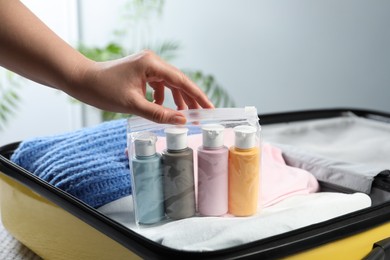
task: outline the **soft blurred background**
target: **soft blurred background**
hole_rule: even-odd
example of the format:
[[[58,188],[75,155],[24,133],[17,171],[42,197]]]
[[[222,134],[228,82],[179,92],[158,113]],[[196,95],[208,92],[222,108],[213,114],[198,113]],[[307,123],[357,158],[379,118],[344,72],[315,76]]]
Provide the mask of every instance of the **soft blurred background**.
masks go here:
[[[124,0],[116,1],[90,0],[24,0],[25,4],[54,31],[73,46],[91,58],[98,60],[112,59],[146,48],[152,49],[168,61],[183,70],[201,86],[218,106],[240,106],[253,105],[257,107],[259,114],[297,110],[342,107],[362,108],[390,112],[390,0],[367,1],[363,0],[300,0],[290,1],[268,0]],[[61,133],[122,116],[97,110],[79,103],[58,91],[40,86],[6,71],[0,70],[0,145],[32,137]],[[168,99],[166,106],[172,106],[172,100]]]

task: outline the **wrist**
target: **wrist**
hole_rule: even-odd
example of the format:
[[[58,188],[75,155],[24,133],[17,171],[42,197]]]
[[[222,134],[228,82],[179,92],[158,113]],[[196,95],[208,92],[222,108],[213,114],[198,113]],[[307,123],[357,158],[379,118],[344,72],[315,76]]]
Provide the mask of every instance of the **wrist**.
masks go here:
[[[93,73],[93,71],[96,66],[96,62],[80,54],[79,58],[69,66],[69,70],[64,72],[64,77],[63,75],[62,80],[59,84],[59,88],[63,91],[67,93],[72,96],[77,96],[77,94],[82,88],[86,86],[86,82],[87,75]]]

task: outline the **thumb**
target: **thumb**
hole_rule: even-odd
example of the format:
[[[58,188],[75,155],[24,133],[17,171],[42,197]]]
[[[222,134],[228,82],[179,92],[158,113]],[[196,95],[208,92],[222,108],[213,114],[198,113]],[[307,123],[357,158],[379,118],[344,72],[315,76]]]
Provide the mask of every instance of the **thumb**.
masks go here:
[[[150,120],[158,123],[169,124],[185,124],[186,120],[186,119],[183,114],[178,111],[164,107],[160,105],[153,103],[150,102],[146,100],[142,100],[138,106],[138,115]]]

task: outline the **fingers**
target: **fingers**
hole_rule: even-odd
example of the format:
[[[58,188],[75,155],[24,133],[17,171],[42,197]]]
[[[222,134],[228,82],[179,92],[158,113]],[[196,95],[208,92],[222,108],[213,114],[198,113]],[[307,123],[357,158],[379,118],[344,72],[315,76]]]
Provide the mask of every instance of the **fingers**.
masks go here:
[[[180,92],[179,89],[169,87],[171,90],[173,98],[178,110],[183,110],[187,109],[187,107],[190,109],[200,109],[201,107],[195,100],[183,92]],[[148,84],[153,88],[154,92],[153,95],[154,99],[154,103],[161,105],[163,104],[165,87],[163,83],[161,82],[152,82]]]
[[[176,68],[164,62],[152,52],[148,51],[145,51],[131,58],[131,62],[137,62],[138,71],[137,75],[144,73],[145,78],[142,79],[153,88],[154,92],[153,97],[155,102],[150,102],[144,98],[140,98],[132,97],[132,101],[133,113],[155,122],[159,123],[178,124],[185,124],[186,120],[183,114],[175,110],[163,107],[165,86],[171,90],[173,98],[178,110],[183,110],[187,108],[193,109],[206,108],[215,108],[203,91],[182,72]],[[143,95],[139,91],[138,94]]]
[[[186,120],[186,119],[183,114],[178,111],[163,107],[160,105],[153,103],[150,102],[144,99],[138,99],[137,102],[136,106],[138,111],[137,114],[145,118],[158,123],[169,124],[185,124]]]
[[[149,64],[146,76],[148,82],[155,81],[164,81],[169,88],[171,88],[173,94],[178,97],[177,92],[174,92],[174,89],[180,91],[182,97],[187,104],[191,108],[197,108],[201,107],[206,108],[214,108],[213,104],[198,86],[193,82],[182,72],[176,68],[168,64],[163,61],[158,57],[150,52],[147,52],[149,59]],[[180,98],[178,98],[179,104],[175,103],[181,106]]]
[[[185,101],[185,102],[188,106],[188,108],[193,109],[197,109],[201,108],[199,104],[191,97],[184,93],[183,94],[183,98]]]
[[[190,108],[197,108],[201,107],[206,108],[214,108],[213,104],[212,104],[208,98],[195,83],[194,83],[182,72],[173,67],[170,68],[173,70],[166,70],[168,78],[166,80],[171,89],[175,88],[180,90],[185,101]]]
[[[171,89],[172,95],[174,99],[174,101],[176,105],[178,110],[183,110],[187,108],[186,103],[184,100],[182,95],[181,92],[176,89]]]
[[[165,87],[163,82],[150,82],[149,84],[153,89],[154,91],[153,96],[155,105],[156,104],[162,105],[164,100],[164,95]],[[191,103],[186,101],[184,101],[183,97],[180,91],[176,89],[171,89],[173,98],[178,110],[183,110],[187,108],[186,102],[188,104],[193,104],[192,100]],[[194,106],[190,105],[189,106],[190,108],[194,108]],[[200,108],[198,105],[196,108]]]
[[[150,82],[149,85],[153,88],[154,92],[153,95],[154,103],[159,104],[157,105],[162,105],[164,100],[164,97],[165,87],[163,82]]]

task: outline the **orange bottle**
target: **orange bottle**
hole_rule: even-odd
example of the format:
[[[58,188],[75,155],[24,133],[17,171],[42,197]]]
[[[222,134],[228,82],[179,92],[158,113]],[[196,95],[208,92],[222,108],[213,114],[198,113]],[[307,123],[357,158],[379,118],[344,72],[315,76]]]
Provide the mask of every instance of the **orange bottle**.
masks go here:
[[[257,212],[259,192],[259,182],[260,154],[260,150],[256,141],[256,127],[245,125],[234,127],[235,137],[235,145],[229,149],[228,186],[228,201],[229,213],[236,216],[249,216],[254,214]]]

